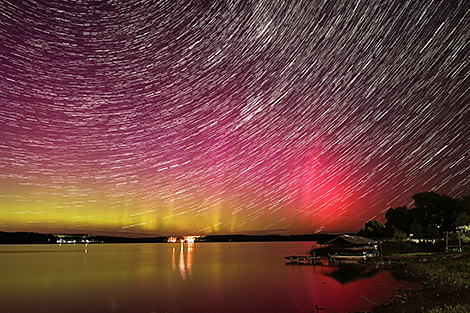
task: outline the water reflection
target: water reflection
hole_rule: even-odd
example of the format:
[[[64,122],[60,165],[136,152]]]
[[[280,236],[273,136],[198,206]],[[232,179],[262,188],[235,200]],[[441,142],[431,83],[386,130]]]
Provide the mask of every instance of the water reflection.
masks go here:
[[[189,276],[192,280],[192,264],[193,258],[194,242],[188,242],[187,247],[187,261],[186,268]]]
[[[318,310],[325,310],[333,312],[342,312],[355,311],[359,309],[368,310],[377,305],[401,297],[400,289],[421,289],[422,285],[397,280],[391,274],[390,268],[384,269],[383,267],[349,263],[351,264],[331,265],[301,265],[297,264],[288,266],[285,268],[291,268],[290,277],[298,276],[298,282],[292,288],[292,294],[296,295],[300,294],[311,302],[310,307],[318,308]]]
[[[63,245],[60,249],[57,245],[37,246],[0,246],[0,300],[2,312],[30,313],[95,312],[105,313],[152,312],[221,312],[228,313],[251,312],[283,312],[302,313],[316,311],[317,306],[331,312],[357,311],[360,307],[367,311],[380,302],[397,296],[397,289],[422,288],[415,285],[397,281],[388,271],[364,268],[352,269],[355,275],[344,275],[340,266],[293,265],[285,266],[283,258],[292,251],[306,251],[310,243],[274,243],[198,243],[196,248],[193,243],[153,244],[111,244],[87,245],[88,253],[84,253],[84,245]]]
[[[173,247],[172,254],[172,268],[175,275],[178,269],[179,276],[182,280],[191,279],[193,278],[192,269],[193,255],[194,247],[194,243],[191,242],[187,243],[186,256],[185,258],[184,243],[181,241],[180,245],[178,257],[178,265],[177,267],[176,254],[176,247]]]
[[[331,277],[343,285],[349,283],[368,278],[372,278],[378,274],[380,270],[376,268],[372,268],[364,266],[358,265],[349,264],[340,266],[332,267],[332,272],[327,275]]]

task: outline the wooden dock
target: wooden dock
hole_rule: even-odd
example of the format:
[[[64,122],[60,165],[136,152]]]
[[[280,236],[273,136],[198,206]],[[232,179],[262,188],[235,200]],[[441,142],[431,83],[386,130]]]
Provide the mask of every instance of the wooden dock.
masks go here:
[[[368,264],[385,265],[398,264],[402,264],[407,262],[411,260],[415,262],[422,262],[422,263],[438,259],[453,258],[459,257],[463,255],[463,253],[438,253],[440,254],[416,255],[380,256],[371,256],[358,260],[352,260],[337,259],[330,257],[325,257],[305,255],[295,255],[293,254],[284,258],[292,264],[303,264],[324,265],[323,260],[328,260],[327,264],[331,265],[336,263],[340,264],[346,261],[354,261],[359,263]]]
[[[323,263],[323,257],[304,255],[294,255],[294,254],[290,256],[286,256],[285,258],[293,264],[311,264],[322,265]]]

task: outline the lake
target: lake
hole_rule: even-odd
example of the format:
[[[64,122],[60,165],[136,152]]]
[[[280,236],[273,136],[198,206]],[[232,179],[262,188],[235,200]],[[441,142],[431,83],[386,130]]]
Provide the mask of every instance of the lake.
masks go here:
[[[395,279],[389,271],[362,266],[296,265],[286,264],[285,255],[304,253],[313,245],[309,242],[289,242],[197,243],[112,244],[28,245],[0,245],[0,312],[20,313],[47,312],[211,312],[317,312],[316,306],[327,309],[321,312],[344,312],[362,309],[368,310],[377,304],[400,296],[400,289],[419,289],[423,286]]]

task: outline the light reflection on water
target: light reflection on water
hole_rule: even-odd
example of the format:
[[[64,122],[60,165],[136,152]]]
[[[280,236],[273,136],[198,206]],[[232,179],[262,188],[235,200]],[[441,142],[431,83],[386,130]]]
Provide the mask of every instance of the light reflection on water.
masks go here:
[[[111,244],[71,245],[0,246],[0,296],[1,312],[202,312],[305,312],[316,311],[316,306],[329,309],[325,312],[342,312],[369,309],[376,304],[396,295],[396,289],[419,288],[419,286],[396,280],[389,272],[372,268],[304,265],[286,265],[284,256],[309,250],[310,242],[270,242],[266,243],[211,243]]]
[[[179,261],[178,262],[179,275],[182,280],[192,279],[192,253],[194,249],[194,243],[190,242],[186,244],[187,246],[187,251],[186,260],[185,262],[184,248],[185,244],[181,241],[178,257]],[[172,267],[174,274],[176,271],[176,247],[173,247],[172,254]]]

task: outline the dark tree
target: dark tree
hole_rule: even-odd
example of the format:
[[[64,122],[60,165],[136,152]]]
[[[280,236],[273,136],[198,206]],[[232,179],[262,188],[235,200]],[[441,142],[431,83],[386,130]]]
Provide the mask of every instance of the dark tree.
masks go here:
[[[373,237],[378,238],[386,236],[385,228],[386,230],[386,228],[384,224],[376,220],[372,221],[369,221],[365,223],[365,228],[360,230],[358,233],[359,236],[369,237]]]
[[[410,209],[408,210],[407,206],[402,206],[395,209],[391,208],[386,212],[385,217],[387,220],[385,224],[387,236],[392,237],[395,231],[399,230],[409,234],[411,222],[409,216]]]
[[[441,233],[445,231],[452,231],[455,227],[455,222],[459,212],[459,200],[458,200],[446,195],[440,195],[434,191],[425,192],[416,194],[412,197],[416,207],[412,209],[413,213],[413,221],[425,228],[432,226],[438,227]]]
[[[443,235],[444,232],[454,230],[459,226],[470,225],[470,195],[465,196],[461,199],[455,199],[447,195],[441,195],[433,191],[414,194],[412,197],[414,201],[414,207],[409,209],[405,206],[389,209],[385,215],[386,219],[385,228],[386,236],[392,237],[395,232],[400,231],[411,234],[416,238],[437,238]]]

